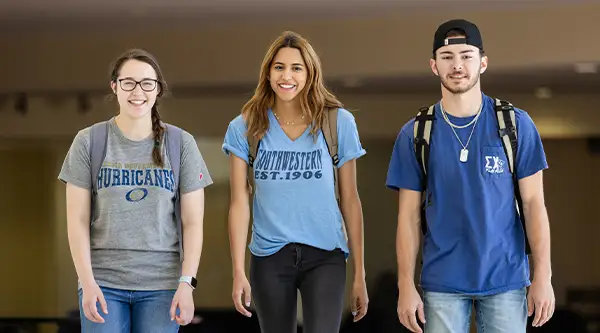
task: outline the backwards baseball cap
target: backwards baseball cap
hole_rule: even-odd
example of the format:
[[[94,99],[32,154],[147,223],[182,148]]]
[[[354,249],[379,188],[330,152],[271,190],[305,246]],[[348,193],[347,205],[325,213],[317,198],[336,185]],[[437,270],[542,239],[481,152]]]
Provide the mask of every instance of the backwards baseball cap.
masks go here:
[[[483,44],[480,32],[477,26],[473,23],[463,19],[456,19],[448,21],[441,24],[435,32],[433,44],[433,55],[441,47],[453,44],[464,44],[471,45],[483,50]],[[459,30],[463,31],[466,37],[453,37],[449,38],[445,36],[452,30]]]

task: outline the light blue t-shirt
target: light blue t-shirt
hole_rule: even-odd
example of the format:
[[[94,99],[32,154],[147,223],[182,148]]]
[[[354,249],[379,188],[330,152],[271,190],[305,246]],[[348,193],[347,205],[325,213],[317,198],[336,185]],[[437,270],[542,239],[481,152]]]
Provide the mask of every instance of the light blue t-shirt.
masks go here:
[[[468,146],[468,160],[464,163],[459,160],[461,146],[450,126],[443,118],[438,102],[435,106],[435,123],[432,134],[429,165],[428,190],[431,194],[426,211],[428,229],[423,244],[423,263],[421,283],[424,290],[438,292],[454,292],[478,295],[486,295],[529,286],[529,265],[525,250],[525,235],[516,208],[512,176],[499,134],[493,99],[483,94],[483,108]],[[414,117],[402,129],[396,140],[389,166],[386,186],[393,189],[401,188],[422,191],[422,174],[415,156],[413,142]],[[525,111],[515,108],[518,143],[516,167],[518,179],[530,176],[548,167],[541,139],[533,121]],[[472,125],[462,129],[455,129],[462,142],[466,143],[473,127]],[[448,114],[450,121],[457,125],[468,124],[474,117],[459,118]]]
[[[252,237],[249,249],[255,256],[267,256],[275,253],[288,243],[300,243],[326,250],[340,249],[348,255],[349,251],[344,233],[342,217],[335,195],[332,161],[323,135],[320,131],[317,140],[310,134],[311,126],[298,138],[293,141],[286,135],[270,108],[268,114],[270,124],[267,132],[261,141],[254,163],[255,191],[253,202],[253,216]],[[339,169],[348,161],[358,158],[366,153],[361,144],[354,117],[349,111],[339,108],[337,121]],[[225,154],[233,153],[248,163],[249,146],[246,135],[247,128],[244,120],[240,114],[229,123],[222,148]]]

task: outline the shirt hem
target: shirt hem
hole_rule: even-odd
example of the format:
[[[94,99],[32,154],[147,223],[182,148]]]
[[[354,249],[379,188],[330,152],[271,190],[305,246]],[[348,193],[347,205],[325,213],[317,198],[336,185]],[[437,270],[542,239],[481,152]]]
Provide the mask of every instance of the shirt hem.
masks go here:
[[[486,296],[505,292],[518,289],[525,287],[528,287],[532,284],[528,278],[527,280],[495,288],[478,291],[467,291],[450,287],[440,285],[430,284],[425,283],[421,285],[422,289],[427,292],[432,292],[451,293],[467,295],[476,296]]]
[[[126,285],[116,284],[101,280],[96,280],[96,283],[101,287],[121,290],[130,291],[155,291],[176,290],[178,287],[179,282],[172,282],[150,286],[136,285]],[[82,290],[82,285],[78,282],[78,290]]]

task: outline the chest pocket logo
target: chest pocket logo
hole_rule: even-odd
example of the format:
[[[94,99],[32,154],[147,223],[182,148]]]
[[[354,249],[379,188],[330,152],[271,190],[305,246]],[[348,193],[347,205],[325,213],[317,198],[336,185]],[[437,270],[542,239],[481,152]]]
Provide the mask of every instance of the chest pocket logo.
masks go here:
[[[499,156],[489,156],[489,155],[484,157],[486,162],[485,167],[485,171],[492,174],[500,174],[504,173],[504,171],[505,161],[500,158]]]
[[[506,179],[510,180],[512,177],[506,156],[502,146],[490,146],[492,145],[482,147],[481,154],[479,160],[478,167],[483,178],[489,180]]]

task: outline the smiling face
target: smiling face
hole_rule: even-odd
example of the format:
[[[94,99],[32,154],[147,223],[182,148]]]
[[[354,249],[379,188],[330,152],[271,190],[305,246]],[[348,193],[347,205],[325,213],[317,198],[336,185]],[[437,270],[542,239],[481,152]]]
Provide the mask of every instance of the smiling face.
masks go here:
[[[279,101],[288,102],[294,100],[306,85],[307,77],[307,71],[305,62],[299,50],[291,47],[283,47],[276,54],[272,62],[269,73],[269,82]]]
[[[123,63],[115,80],[111,84],[112,90],[117,96],[120,107],[120,113],[125,116],[135,119],[150,117],[152,107],[153,107],[160,92],[160,87],[156,71],[151,65],[146,62],[133,59],[129,59]]]
[[[487,57],[480,54],[480,50],[475,46],[464,44],[452,44],[439,48],[436,52],[435,59],[430,60],[431,70],[440,77],[441,83],[445,89],[454,94],[460,94],[468,92],[479,83],[480,75],[487,69]]]

